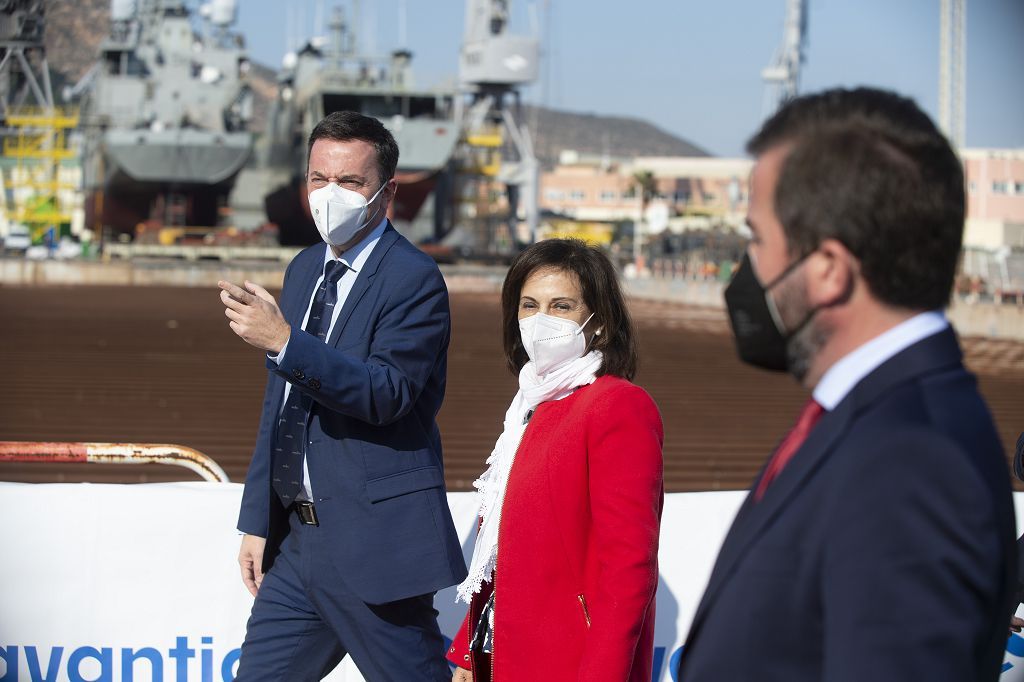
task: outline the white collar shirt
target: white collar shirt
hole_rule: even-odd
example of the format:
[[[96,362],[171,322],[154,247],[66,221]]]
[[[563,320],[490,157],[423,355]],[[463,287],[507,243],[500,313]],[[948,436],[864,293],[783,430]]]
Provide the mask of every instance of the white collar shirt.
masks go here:
[[[862,379],[898,353],[916,343],[950,327],[942,311],[928,311],[913,316],[858,347],[835,363],[827,370],[813,390],[813,399],[826,410],[831,411],[845,398]]]

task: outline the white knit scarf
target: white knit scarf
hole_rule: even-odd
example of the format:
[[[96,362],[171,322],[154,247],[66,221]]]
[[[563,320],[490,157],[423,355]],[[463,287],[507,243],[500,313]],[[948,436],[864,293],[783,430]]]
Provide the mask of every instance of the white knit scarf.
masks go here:
[[[467,578],[457,587],[457,599],[469,604],[473,594],[479,591],[483,582],[488,580],[495,569],[498,551],[498,534],[506,488],[516,453],[526,428],[529,413],[541,403],[552,400],[559,400],[571,394],[574,389],[594,382],[602,361],[601,351],[593,351],[542,377],[536,374],[533,362],[528,362],[519,373],[519,389],[505,415],[504,428],[487,460],[488,468],[474,484],[478,491],[479,508],[478,515],[482,521],[477,537]]]

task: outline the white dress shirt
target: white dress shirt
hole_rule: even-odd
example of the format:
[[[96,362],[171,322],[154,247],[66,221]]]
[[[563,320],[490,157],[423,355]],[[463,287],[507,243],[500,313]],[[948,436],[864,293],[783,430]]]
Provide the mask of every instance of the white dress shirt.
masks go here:
[[[830,367],[815,387],[813,393],[813,399],[826,410],[831,411],[844,399],[861,380],[885,362],[903,350],[923,339],[945,330],[950,325],[941,311],[930,311],[915,315],[855,349]]]
[[[365,238],[347,250],[337,259],[330,245],[325,249],[324,265],[331,260],[337,260],[344,264],[347,268],[337,282],[337,300],[325,338],[329,339],[337,319],[358,276],[387,227],[387,220],[385,217]],[[313,500],[307,460],[303,456],[303,484],[296,496],[296,500]],[[307,307],[300,326],[304,330],[315,294],[324,278],[322,267],[321,273],[312,289]],[[288,346],[287,342],[277,355],[267,354],[270,360],[278,364],[283,360]],[[288,398],[291,388],[291,383],[286,381],[282,401],[282,409]]]

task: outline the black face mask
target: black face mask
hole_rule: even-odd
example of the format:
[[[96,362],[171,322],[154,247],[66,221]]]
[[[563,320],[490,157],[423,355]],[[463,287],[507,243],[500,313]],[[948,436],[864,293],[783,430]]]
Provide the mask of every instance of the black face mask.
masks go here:
[[[738,353],[742,361],[767,370],[785,372],[789,367],[787,348],[788,342],[810,319],[816,311],[810,311],[803,321],[793,330],[787,333],[781,329],[782,324],[774,307],[768,300],[768,291],[776,285],[804,261],[807,256],[802,257],[790,265],[767,286],[762,285],[755,274],[748,254],[745,254],[740,266],[724,293],[725,299]]]

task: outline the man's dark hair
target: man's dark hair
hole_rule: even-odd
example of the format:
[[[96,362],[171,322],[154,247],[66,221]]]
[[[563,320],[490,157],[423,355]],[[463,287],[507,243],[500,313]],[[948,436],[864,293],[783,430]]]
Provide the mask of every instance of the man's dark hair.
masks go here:
[[[595,314],[588,324],[589,329],[601,329],[601,334],[593,338],[589,349],[602,351],[603,360],[597,376],[610,375],[632,379],[637,369],[637,357],[634,328],[614,268],[608,258],[601,250],[574,239],[550,239],[531,245],[514,259],[504,281],[501,295],[504,351],[508,367],[513,374],[517,374],[529,359],[521,340],[518,318],[519,303],[523,286],[531,274],[542,269],[553,269],[572,274],[579,283],[584,303]]]
[[[965,212],[964,169],[949,143],[913,100],[883,90],[862,88],[852,90],[836,89],[794,99],[781,108],[748,143],[747,150],[755,156],[782,145],[793,145],[784,161],[775,192],[775,211],[783,227],[791,254],[801,256],[812,252],[826,238],[838,239],[860,262],[865,283],[878,300],[893,306],[915,310],[941,309],[948,303],[961,246]]]
[[[378,119],[350,111],[336,111],[329,114],[316,125],[310,135],[307,148],[307,164],[314,143],[320,139],[325,139],[345,142],[355,140],[363,141],[373,145],[376,155],[381,185],[394,177],[399,157],[399,149],[393,136]]]

